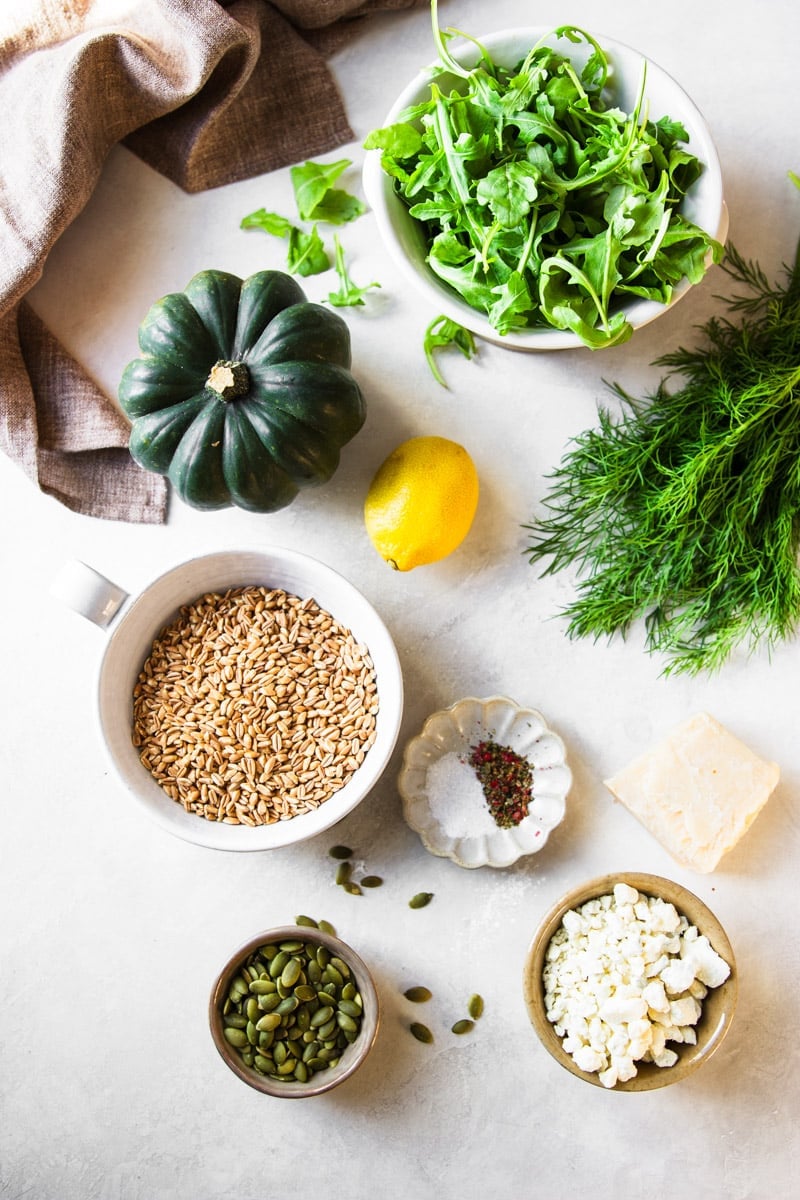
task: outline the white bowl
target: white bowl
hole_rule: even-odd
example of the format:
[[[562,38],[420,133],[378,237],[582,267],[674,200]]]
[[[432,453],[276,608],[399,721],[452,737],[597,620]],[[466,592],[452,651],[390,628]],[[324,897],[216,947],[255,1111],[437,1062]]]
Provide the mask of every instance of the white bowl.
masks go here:
[[[505,697],[497,696],[484,699],[466,698],[428,718],[420,733],[408,742],[398,783],[406,822],[419,836],[428,851],[466,868],[510,866],[521,857],[541,851],[551,830],[563,819],[567,794],[572,783],[562,740],[548,727],[539,711],[522,707]],[[458,831],[431,806],[428,784],[428,770],[447,753],[464,756],[473,745],[487,738],[513,749],[533,766],[533,797],[528,816],[511,829],[498,827],[485,807],[485,830],[477,834]],[[465,784],[474,773],[465,764]]]
[[[487,341],[519,350],[553,350],[583,347],[582,341],[571,331],[543,328],[499,334],[484,315],[471,307],[430,269],[426,262],[427,249],[421,225],[410,216],[406,204],[395,192],[392,179],[381,169],[381,150],[371,150],[364,159],[363,182],[366,198],[375,214],[378,230],[391,256],[405,276],[435,312],[447,316]],[[627,113],[634,110],[644,63],[648,66],[645,95],[651,120],[667,115],[683,124],[689,136],[686,147],[705,168],[688,193],[682,210],[686,217],[723,244],[727,235],[728,222],[719,157],[706,122],[690,98],[670,75],[635,49],[598,33],[595,38],[608,56],[614,75],[614,103]],[[520,61],[537,41],[550,32],[549,27],[526,27],[487,34],[477,39],[500,66],[511,66]],[[381,124],[383,128],[396,122],[409,106],[429,100],[430,85],[437,62],[422,70],[400,93]],[[623,307],[634,330],[651,322],[684,296],[691,286],[686,278],[674,288],[670,304],[635,299]],[[453,57],[468,68],[476,64],[479,50],[471,42],[448,47]],[[457,77],[446,73],[436,78],[443,92],[459,86]],[[583,46],[570,45],[570,57],[577,62]]]
[[[349,813],[371,792],[384,770],[397,740],[403,708],[403,681],[398,657],[391,636],[375,610],[357,589],[333,569],[304,554],[276,547],[220,552],[189,560],[160,576],[132,602],[113,629],[100,667],[98,693],[100,724],[105,744],[115,769],[131,800],[166,830],[190,842],[218,849],[238,851],[267,850],[306,840],[331,827]],[[185,810],[181,804],[169,798],[142,763],[132,740],[132,693],[155,636],[177,615],[179,608],[207,593],[245,585],[254,585],[280,589],[302,598],[311,597],[369,648],[376,674],[379,702],[376,739],[352,778],[315,810],[269,824],[253,826],[224,824]]]

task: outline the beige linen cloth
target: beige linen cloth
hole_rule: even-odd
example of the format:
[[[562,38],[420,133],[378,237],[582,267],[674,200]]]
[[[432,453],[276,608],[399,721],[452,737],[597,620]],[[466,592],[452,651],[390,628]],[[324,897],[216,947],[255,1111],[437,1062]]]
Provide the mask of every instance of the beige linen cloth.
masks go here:
[[[196,192],[263,173],[326,152],[354,137],[325,57],[357,33],[368,13],[412,8],[425,0],[165,0],[2,0],[0,16],[0,446],[41,489],[77,512],[117,520],[157,523],[166,520],[167,492],[164,480],[135,466],[128,452],[129,423],[41,322],[24,297],[40,276],[50,247],[88,201],[110,148],[119,141],[187,192]]]

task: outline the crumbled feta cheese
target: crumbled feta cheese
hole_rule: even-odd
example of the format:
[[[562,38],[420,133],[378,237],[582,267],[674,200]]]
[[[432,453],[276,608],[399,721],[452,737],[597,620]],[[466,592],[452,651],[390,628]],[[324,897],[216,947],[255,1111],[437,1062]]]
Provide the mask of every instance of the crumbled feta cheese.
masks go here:
[[[665,900],[644,895],[621,881],[611,892],[566,913],[546,952],[544,974],[546,1015],[563,1041],[562,1046],[583,1072],[596,1073],[603,1086],[610,1087],[635,1077],[638,1061],[652,1062],[660,1067],[673,1066],[678,1056],[666,1043],[696,1044],[695,1027],[702,1013],[701,1002],[710,987],[717,987],[730,975],[730,967],[687,919]]]

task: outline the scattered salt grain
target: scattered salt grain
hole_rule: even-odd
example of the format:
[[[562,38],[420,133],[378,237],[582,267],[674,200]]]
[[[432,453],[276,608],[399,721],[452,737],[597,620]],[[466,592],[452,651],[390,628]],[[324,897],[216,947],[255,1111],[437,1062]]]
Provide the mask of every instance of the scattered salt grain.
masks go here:
[[[497,825],[488,809],[481,785],[472,767],[454,752],[448,752],[431,764],[426,772],[426,790],[431,814],[446,836],[456,838],[479,837],[497,832]]]

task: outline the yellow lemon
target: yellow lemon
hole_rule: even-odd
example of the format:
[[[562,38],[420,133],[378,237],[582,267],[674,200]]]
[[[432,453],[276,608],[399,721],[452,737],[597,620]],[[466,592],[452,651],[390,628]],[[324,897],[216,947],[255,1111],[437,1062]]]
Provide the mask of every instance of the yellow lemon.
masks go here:
[[[396,448],[380,466],[368,490],[364,511],[367,532],[379,554],[395,569],[405,571],[443,559],[458,547],[469,531],[476,511],[479,493],[478,475],[472,459],[462,446],[448,439],[436,436],[422,436],[410,439]]]

